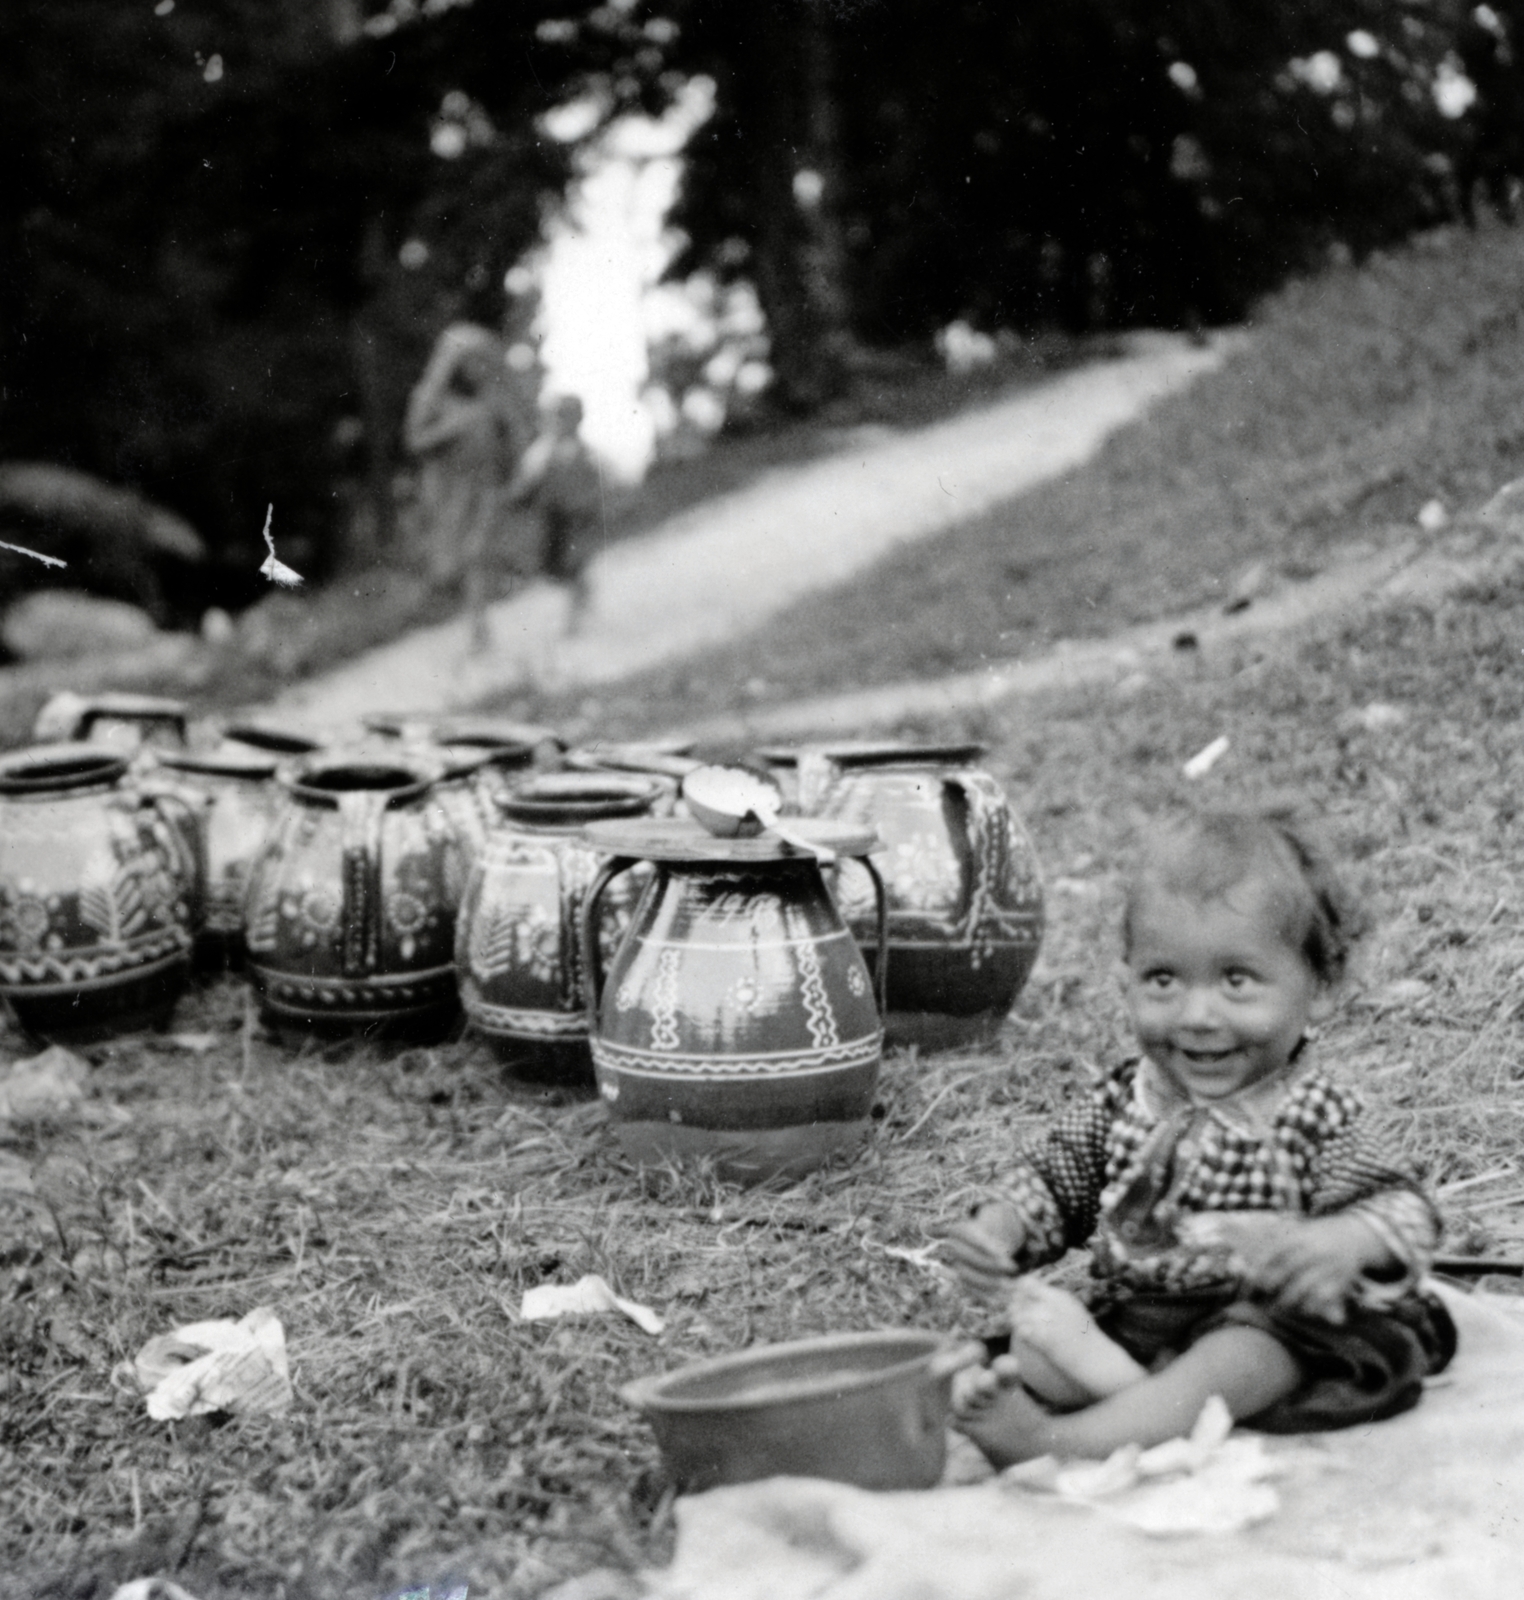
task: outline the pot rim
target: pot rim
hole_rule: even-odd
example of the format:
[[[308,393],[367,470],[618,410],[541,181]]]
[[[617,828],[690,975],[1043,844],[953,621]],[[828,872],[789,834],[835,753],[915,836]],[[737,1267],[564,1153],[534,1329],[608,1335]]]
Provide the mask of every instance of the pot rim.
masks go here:
[[[291,756],[315,755],[324,748],[322,740],[295,731],[275,728],[256,722],[237,722],[226,727],[222,735],[223,739],[276,755]]]
[[[535,747],[551,741],[564,750],[566,742],[552,727],[483,715],[474,716],[467,714],[440,717],[394,712],[371,712],[361,718],[361,726],[372,734],[404,742],[445,743],[461,739],[478,743],[488,740],[525,744],[533,751]]]
[[[158,755],[156,764],[178,771],[208,776],[233,778],[262,779],[274,777],[280,768],[280,762],[272,755],[256,753],[251,747],[248,751],[164,752]]]
[[[382,796],[387,808],[422,797],[435,781],[432,774],[404,758],[391,759],[383,755],[330,753],[304,763],[282,778],[291,795],[303,801],[337,809],[344,793],[366,792]],[[322,775],[348,773],[393,781],[362,782],[336,787],[324,787],[313,781]]]
[[[661,797],[664,788],[658,779],[611,772],[568,772],[538,774],[510,791],[491,797],[502,816],[515,823],[579,828],[586,822],[603,819],[619,819],[642,815]]]
[[[128,759],[104,745],[79,741],[33,744],[0,755],[0,794],[16,796],[47,795],[116,783],[126,775],[129,764]]]
[[[796,766],[801,755],[807,752],[822,755],[834,764],[843,767],[962,764],[982,759],[988,752],[988,745],[977,741],[918,742],[887,740],[883,741],[861,740],[787,746],[771,745],[758,747],[755,756],[769,765],[784,767]]]
[[[739,1411],[752,1412],[891,1386],[917,1374],[938,1351],[956,1342],[946,1335],[916,1328],[824,1335],[806,1339],[767,1344],[698,1361],[651,1378],[634,1380],[620,1391],[628,1403],[647,1413],[700,1416]],[[925,1347],[918,1353],[894,1364],[855,1374],[826,1373],[803,1379],[785,1397],[769,1392],[749,1398],[744,1394],[709,1397],[669,1393],[678,1383],[718,1376],[762,1364],[781,1355],[805,1355],[857,1351],[889,1345],[923,1342]]]

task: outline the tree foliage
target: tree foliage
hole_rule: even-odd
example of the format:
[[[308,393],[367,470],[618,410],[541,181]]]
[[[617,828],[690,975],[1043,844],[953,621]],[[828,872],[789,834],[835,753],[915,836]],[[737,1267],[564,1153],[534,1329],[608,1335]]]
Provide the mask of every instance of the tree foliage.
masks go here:
[[[1403,0],[1072,0],[1059,7],[976,0],[765,0],[740,8],[721,0],[649,0],[677,21],[673,63],[716,78],[717,114],[695,139],[679,220],[691,240],[680,267],[756,274],[770,318],[779,320],[769,259],[798,226],[786,178],[809,167],[828,179],[820,201],[842,243],[839,302],[851,336],[872,342],[916,338],[960,315],[991,326],[1056,322],[1074,328],[1237,318],[1261,291],[1341,242],[1358,253],[1442,217],[1455,203],[1450,175],[1468,129],[1440,115],[1431,87],[1468,16],[1464,6]],[[797,38],[806,12],[831,63],[832,147],[822,151],[809,107],[774,93],[779,34]],[[785,281],[782,296],[799,300],[801,288]]]
[[[10,0],[0,11],[0,132],[10,153],[11,197],[0,209],[0,336],[6,380],[0,412],[0,458],[54,460],[139,487],[188,516],[224,556],[223,594],[236,603],[256,564],[265,505],[277,504],[277,526],[319,570],[336,548],[336,484],[347,466],[343,450],[363,418],[370,450],[384,468],[406,389],[439,326],[453,315],[498,315],[503,272],[538,236],[542,211],[565,183],[567,152],[540,133],[535,119],[563,98],[585,61],[536,33],[553,6],[505,3],[445,9],[377,34],[358,6],[302,0],[205,0],[172,7],[107,0]]]
[[[501,322],[503,273],[537,238],[571,171],[572,152],[541,131],[541,114],[591,91],[607,119],[632,106],[658,111],[692,74],[715,80],[716,113],[694,138],[678,220],[690,242],[674,267],[753,279],[768,317],[779,398],[806,410],[834,394],[864,346],[914,341],[959,315],[986,326],[1172,324],[1238,317],[1260,291],[1342,242],[1357,253],[1441,216],[1476,179],[1502,204],[1521,165],[1518,0],[1086,0],[1051,7],[986,0],[205,0],[8,0],[0,9],[0,127],[10,179],[0,210],[0,459],[51,461],[133,487],[192,520],[222,559],[216,583],[194,598],[236,604],[252,591],[265,506],[273,501],[284,550],[315,574],[341,552],[338,529],[362,525],[341,491],[364,477],[383,522],[405,394],[440,326],[461,315]],[[1465,68],[1482,91],[1472,116],[1446,119],[1435,106],[1436,75]]]

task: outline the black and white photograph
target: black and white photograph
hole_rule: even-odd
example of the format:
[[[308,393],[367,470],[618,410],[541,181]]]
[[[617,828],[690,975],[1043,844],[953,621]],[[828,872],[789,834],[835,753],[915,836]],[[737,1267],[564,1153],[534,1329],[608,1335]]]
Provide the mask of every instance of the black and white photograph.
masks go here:
[[[3,0],[0,15],[0,1233],[0,1600],[1515,1600],[1524,1563],[1524,0]]]

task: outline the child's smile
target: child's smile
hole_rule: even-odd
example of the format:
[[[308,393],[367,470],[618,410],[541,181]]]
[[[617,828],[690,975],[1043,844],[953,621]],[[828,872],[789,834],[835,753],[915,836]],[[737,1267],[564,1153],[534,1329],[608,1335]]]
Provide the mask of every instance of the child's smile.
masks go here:
[[[1222,1099],[1285,1070],[1308,1025],[1328,1015],[1333,997],[1281,931],[1272,889],[1250,877],[1220,897],[1201,903],[1159,890],[1149,891],[1136,907],[1132,921],[1127,983],[1127,1002],[1143,1050],[1177,1086],[1196,1099]]]

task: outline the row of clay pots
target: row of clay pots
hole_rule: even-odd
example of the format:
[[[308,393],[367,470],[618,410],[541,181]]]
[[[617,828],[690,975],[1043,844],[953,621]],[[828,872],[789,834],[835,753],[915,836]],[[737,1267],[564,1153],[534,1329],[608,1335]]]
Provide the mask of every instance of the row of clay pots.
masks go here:
[[[637,751],[593,752],[578,771],[533,772],[534,744],[501,729],[373,727],[368,743],[296,756],[282,731],[237,729],[213,751],[139,750],[134,767],[108,744],[63,744],[0,756],[0,990],[29,1029],[50,1036],[108,1032],[164,1017],[187,974],[192,941],[223,955],[242,942],[266,1020],[292,1030],[443,1033],[463,1003],[470,1022],[522,1073],[568,1081],[596,1075],[626,1148],[642,1162],[708,1154],[732,1177],[804,1171],[865,1130],[885,1032],[929,1046],[987,1036],[1005,1016],[1038,951],[1043,907],[1031,848],[997,784],[974,764],[978,747],[840,746],[764,752],[810,827],[832,841],[830,868],[774,838],[718,839],[672,812],[683,758]]]
[[[65,738],[0,757],[0,992],[29,1031],[51,1037],[90,1038],[166,1018],[189,972],[191,958],[248,965],[268,1021],[297,1028],[432,1033],[448,1026],[458,1011],[454,958],[457,909],[489,834],[506,824],[498,807],[538,764],[561,766],[568,758],[549,730],[483,721],[421,725],[371,718],[364,735],[329,749],[294,731],[248,723],[225,729],[216,743],[192,749],[183,704],[153,697],[109,695],[71,702],[52,730]],[[678,788],[671,757],[657,750],[647,779],[575,770],[556,779],[577,794],[613,788],[648,810],[670,809]],[[621,766],[639,765],[643,753],[628,746],[607,752]],[[597,767],[599,751],[572,755],[579,768]]]

